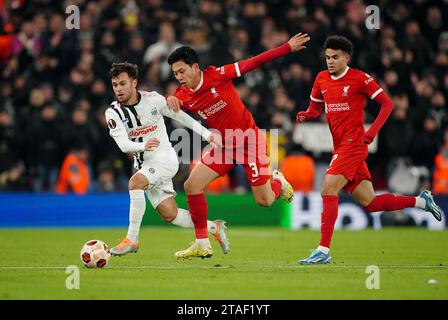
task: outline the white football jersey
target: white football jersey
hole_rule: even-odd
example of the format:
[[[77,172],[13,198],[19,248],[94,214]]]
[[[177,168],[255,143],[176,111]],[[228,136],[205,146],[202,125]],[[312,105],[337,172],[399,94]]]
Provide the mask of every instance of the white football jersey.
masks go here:
[[[109,134],[115,140],[122,151],[126,153],[134,153],[134,167],[140,170],[144,162],[148,161],[162,155],[166,152],[172,151],[172,146],[169,140],[164,121],[163,116],[172,118],[201,135],[207,141],[211,133],[198,122],[182,111],[176,113],[168,108],[165,98],[161,95],[154,91],[152,92],[138,91],[139,99],[138,103],[134,105],[123,105],[115,100],[105,112],[106,119],[109,129]],[[160,141],[160,145],[152,151],[145,151],[145,142],[151,138],[156,138]]]

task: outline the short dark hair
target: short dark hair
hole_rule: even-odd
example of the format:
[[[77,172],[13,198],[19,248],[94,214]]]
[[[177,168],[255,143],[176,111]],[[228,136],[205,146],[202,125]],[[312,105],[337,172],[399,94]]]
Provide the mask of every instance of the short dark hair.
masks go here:
[[[178,48],[171,53],[168,58],[168,63],[172,66],[175,62],[182,61],[191,66],[192,65],[196,63],[200,64],[199,63],[199,58],[195,50],[188,46],[183,46]]]
[[[351,41],[346,38],[347,37],[336,35],[328,36],[324,44],[324,49],[342,50],[342,51],[351,55],[352,55],[353,51],[353,45]]]
[[[123,73],[127,73],[131,79],[137,79],[138,75],[138,69],[137,65],[131,63],[125,62],[113,63],[111,68],[109,72],[109,79],[116,78],[119,74]]]

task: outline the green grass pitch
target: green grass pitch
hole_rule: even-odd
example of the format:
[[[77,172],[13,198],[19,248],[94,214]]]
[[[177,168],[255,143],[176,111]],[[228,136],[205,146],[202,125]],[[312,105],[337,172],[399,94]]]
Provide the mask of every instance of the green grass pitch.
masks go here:
[[[174,258],[174,252],[185,248],[193,238],[193,231],[173,227],[143,228],[140,235],[141,246],[139,252],[122,257],[112,257],[106,269],[89,269],[82,267],[78,252],[85,241],[92,239],[100,239],[112,246],[126,233],[124,229],[0,229],[0,239],[3,248],[0,252],[0,299],[209,299],[216,300],[245,299],[448,299],[448,231],[429,231],[422,228],[386,228],[381,230],[349,231],[335,231],[332,250],[333,261],[330,265],[312,266],[298,266],[297,260],[306,257],[318,242],[319,233],[307,230],[293,231],[272,227],[243,228],[230,226],[228,233],[231,240],[232,251],[225,256],[213,240],[214,254],[212,259],[179,261]],[[67,275],[64,268],[69,265],[80,266],[80,289],[67,290],[66,285]],[[366,289],[366,268],[369,264],[378,266],[380,274],[380,289]],[[437,283],[427,283],[431,279],[435,279]]]

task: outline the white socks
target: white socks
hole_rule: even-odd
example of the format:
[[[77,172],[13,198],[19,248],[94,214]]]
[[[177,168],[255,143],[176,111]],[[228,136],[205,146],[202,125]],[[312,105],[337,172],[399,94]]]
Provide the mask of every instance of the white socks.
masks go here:
[[[211,245],[209,239],[210,238],[204,238],[202,239],[196,239],[196,243],[198,244],[199,248],[201,248],[202,249],[211,247]]]
[[[145,194],[144,190],[129,190],[130,198],[130,208],[129,223],[129,227],[127,237],[129,239],[134,243],[138,241],[138,237],[139,231],[143,216],[145,212],[146,208],[146,203]]]
[[[418,196],[416,198],[416,202],[415,207],[417,208],[424,209],[426,205],[426,200]]]
[[[188,210],[179,208],[176,217],[171,223],[180,227],[187,228],[194,228],[194,224],[191,218],[191,216]],[[213,221],[207,220],[207,229],[209,233],[214,234],[216,231],[216,225]]]
[[[145,212],[146,208],[146,203],[145,194],[144,190],[129,190],[130,198],[130,203],[129,226],[127,236],[128,240],[129,239],[134,243],[138,241],[138,236],[143,216]],[[175,219],[171,223],[180,227],[187,228],[194,228],[194,224],[191,218],[189,211],[184,209],[179,208]],[[213,221],[207,220],[207,229],[210,234],[215,234],[216,230],[216,225]],[[210,245],[208,239],[202,239],[207,240],[209,247]]]
[[[328,254],[330,250],[329,248],[322,246],[319,245],[317,249],[319,251],[323,252],[324,254]]]

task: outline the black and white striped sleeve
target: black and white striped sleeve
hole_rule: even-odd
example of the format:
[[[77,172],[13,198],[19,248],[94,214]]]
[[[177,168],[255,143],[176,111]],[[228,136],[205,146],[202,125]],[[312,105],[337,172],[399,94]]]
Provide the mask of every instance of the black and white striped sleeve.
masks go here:
[[[121,118],[120,111],[116,109],[112,108],[108,108],[105,113],[106,119],[108,125],[109,131],[110,136],[114,139],[121,151],[125,153],[132,153],[141,152],[145,151],[145,142],[134,142],[129,139],[127,131],[125,127]]]

